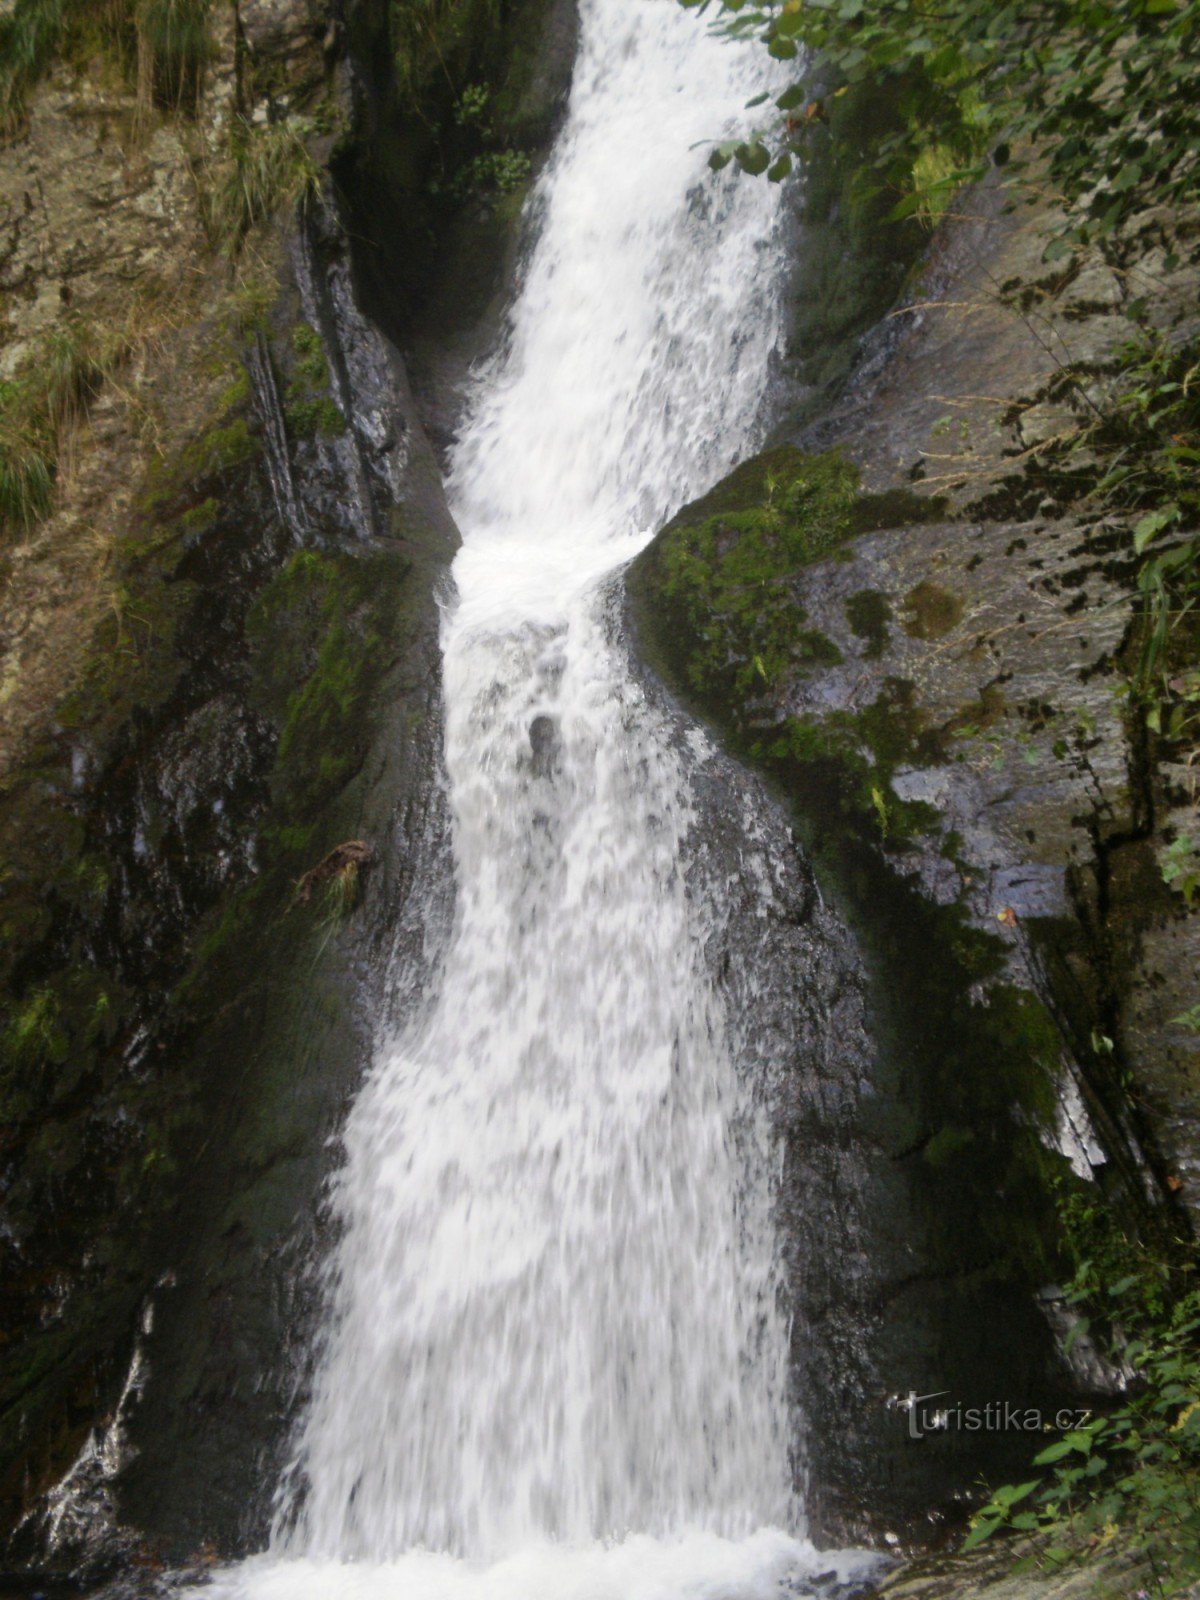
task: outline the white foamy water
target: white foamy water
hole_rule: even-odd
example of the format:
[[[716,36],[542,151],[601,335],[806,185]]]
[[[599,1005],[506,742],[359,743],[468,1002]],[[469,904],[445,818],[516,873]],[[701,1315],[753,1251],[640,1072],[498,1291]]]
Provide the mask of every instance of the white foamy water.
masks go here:
[[[450,499],[464,539],[443,629],[446,741],[457,893],[456,923],[435,992],[419,1024],[385,1043],[347,1123],[345,1161],[332,1201],[343,1230],[333,1266],[331,1321],[270,1552],[215,1579],[220,1595],[478,1600],[661,1600],[773,1594],[835,1564],[804,1541],[788,1455],[787,1322],[778,1291],[770,1139],[732,1069],[724,1018],[703,964],[704,908],[685,887],[681,858],[692,815],[684,757],[630,675],[612,629],[606,575],[637,550],[672,508],[706,487],[755,443],[771,353],[781,336],[779,194],[768,186],[707,173],[705,142],[737,123],[762,74],[762,57],[719,43],[671,0],[582,0],[582,38],[566,125],[536,198],[542,222],[502,355],[480,380],[453,459]]]

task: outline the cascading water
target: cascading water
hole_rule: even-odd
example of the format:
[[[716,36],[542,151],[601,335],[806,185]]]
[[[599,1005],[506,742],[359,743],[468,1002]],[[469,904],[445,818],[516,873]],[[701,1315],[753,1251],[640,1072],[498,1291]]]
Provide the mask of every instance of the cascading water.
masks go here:
[[[795,1537],[786,1394],[787,1325],[776,1282],[769,1140],[733,1069],[723,1016],[704,966],[705,909],[685,881],[683,855],[691,814],[683,755],[625,666],[603,577],[635,552],[671,509],[709,484],[753,443],[771,354],[780,335],[781,231],[776,190],[707,173],[705,142],[738,120],[762,63],[711,37],[671,0],[582,0],[582,38],[566,126],[535,198],[543,221],[503,351],[479,384],[453,460],[450,499],[464,537],[443,634],[448,766],[458,900],[451,944],[422,1019],[384,1046],[349,1119],[333,1207],[342,1228],[333,1269],[332,1318],[271,1551],[216,1580],[229,1595],[641,1596],[748,1592],[812,1568],[816,1552]]]

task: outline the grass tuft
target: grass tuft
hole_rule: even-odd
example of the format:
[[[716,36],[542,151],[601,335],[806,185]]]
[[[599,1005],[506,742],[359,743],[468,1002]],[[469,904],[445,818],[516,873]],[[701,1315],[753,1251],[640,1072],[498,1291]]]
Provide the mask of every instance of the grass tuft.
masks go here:
[[[246,236],[256,224],[272,216],[287,203],[305,204],[319,192],[322,172],[307,150],[299,128],[289,121],[260,127],[240,120],[231,132],[231,161],[222,180],[207,197],[206,220],[211,242],[230,258],[236,256]]]
[[[66,23],[64,0],[18,0],[12,11],[0,19],[0,137],[9,138],[20,132],[25,120],[27,96],[31,88],[47,69],[59,48]]]
[[[66,441],[92,399],[128,351],[128,337],[103,331],[93,324],[76,317],[46,333],[22,363],[14,379],[0,385],[0,533],[11,539],[26,535],[51,508],[54,484]]]
[[[49,511],[53,490],[53,462],[44,443],[0,412],[0,530],[14,536],[26,534]],[[4,392],[0,391],[0,406]]]
[[[209,21],[210,0],[138,0],[135,18],[138,44],[138,94],[142,105],[194,114],[201,97],[205,72],[213,52]]]

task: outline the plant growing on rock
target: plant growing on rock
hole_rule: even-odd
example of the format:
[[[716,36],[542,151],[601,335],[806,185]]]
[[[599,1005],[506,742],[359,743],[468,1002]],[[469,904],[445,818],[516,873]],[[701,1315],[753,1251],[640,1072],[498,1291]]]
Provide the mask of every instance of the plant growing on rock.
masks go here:
[[[1077,1266],[1066,1297],[1079,1315],[1071,1338],[1090,1336],[1107,1349],[1113,1365],[1128,1374],[1126,1397],[1114,1409],[1060,1435],[1033,1459],[1039,1474],[1025,1483],[998,1488],[974,1519],[964,1550],[1006,1531],[1034,1537],[1034,1551],[1020,1566],[1058,1567],[1085,1559],[1115,1540],[1127,1542],[1146,1561],[1159,1595],[1174,1594],[1200,1576],[1200,1295],[1187,1241],[1168,1239],[1153,1247],[1131,1236],[1092,1198],[1076,1191],[1063,1194],[1060,1211]]]
[[[319,190],[322,173],[306,147],[303,126],[289,120],[263,126],[238,119],[231,128],[229,157],[223,173],[212,189],[201,196],[210,241],[228,257],[235,257],[250,230],[288,204],[305,205]]]
[[[26,97],[31,87],[46,70],[60,43],[65,21],[65,0],[19,0],[0,20],[0,135],[10,136],[18,131],[24,119]]]
[[[143,107],[194,113],[201,96],[204,74],[212,55],[209,0],[60,0],[19,0],[0,20],[0,136],[14,136],[23,126],[29,92],[57,58],[84,65],[100,50],[125,72],[136,58],[137,90]]]
[[[0,385],[0,530],[11,538],[28,532],[51,508],[55,478],[66,437],[126,352],[124,335],[103,330],[93,323],[74,318],[50,330],[23,361],[14,379]]]
[[[978,159],[990,142],[996,162],[1007,163],[1015,140],[1030,140],[1044,161],[1050,181],[1077,210],[1049,255],[1115,230],[1146,205],[1187,202],[1195,195],[1200,153],[1200,62],[1192,46],[1200,19],[1197,0],[1124,0],[1116,5],[1089,0],[1027,0],[993,9],[958,0],[719,0],[716,26],[731,37],[759,39],[776,59],[805,61],[804,77],[776,97],[760,93],[750,106],[771,106],[771,124],[714,153],[714,166],[735,160],[745,171],[783,178],[822,126],[823,94],[860,83],[900,79],[937,88],[945,99],[937,121],[930,117],[928,97],[910,93],[907,112],[927,148],[947,143],[960,160],[936,173],[933,182],[943,195],[982,170]],[[895,214],[907,215],[930,201],[910,188]],[[895,135],[876,152],[882,172],[900,141]],[[714,0],[679,0],[681,4],[706,12]]]
[[[194,112],[200,98],[205,71],[212,53],[208,0],[137,0],[135,19],[137,37],[138,91],[142,106],[156,105],[166,109]]]

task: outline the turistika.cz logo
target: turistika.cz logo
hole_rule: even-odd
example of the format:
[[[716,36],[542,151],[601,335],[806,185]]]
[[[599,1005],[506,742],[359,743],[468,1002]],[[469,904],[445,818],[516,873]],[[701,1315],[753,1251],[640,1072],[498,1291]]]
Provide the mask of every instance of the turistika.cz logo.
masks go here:
[[[917,1441],[931,1434],[955,1432],[1029,1432],[1068,1431],[1081,1428],[1090,1420],[1092,1413],[1086,1409],[1062,1408],[1053,1413],[1007,1401],[991,1401],[981,1406],[965,1406],[960,1403],[942,1404],[951,1392],[943,1391],[919,1395],[910,1390],[907,1395],[896,1399],[897,1408],[906,1412],[909,1437]]]

